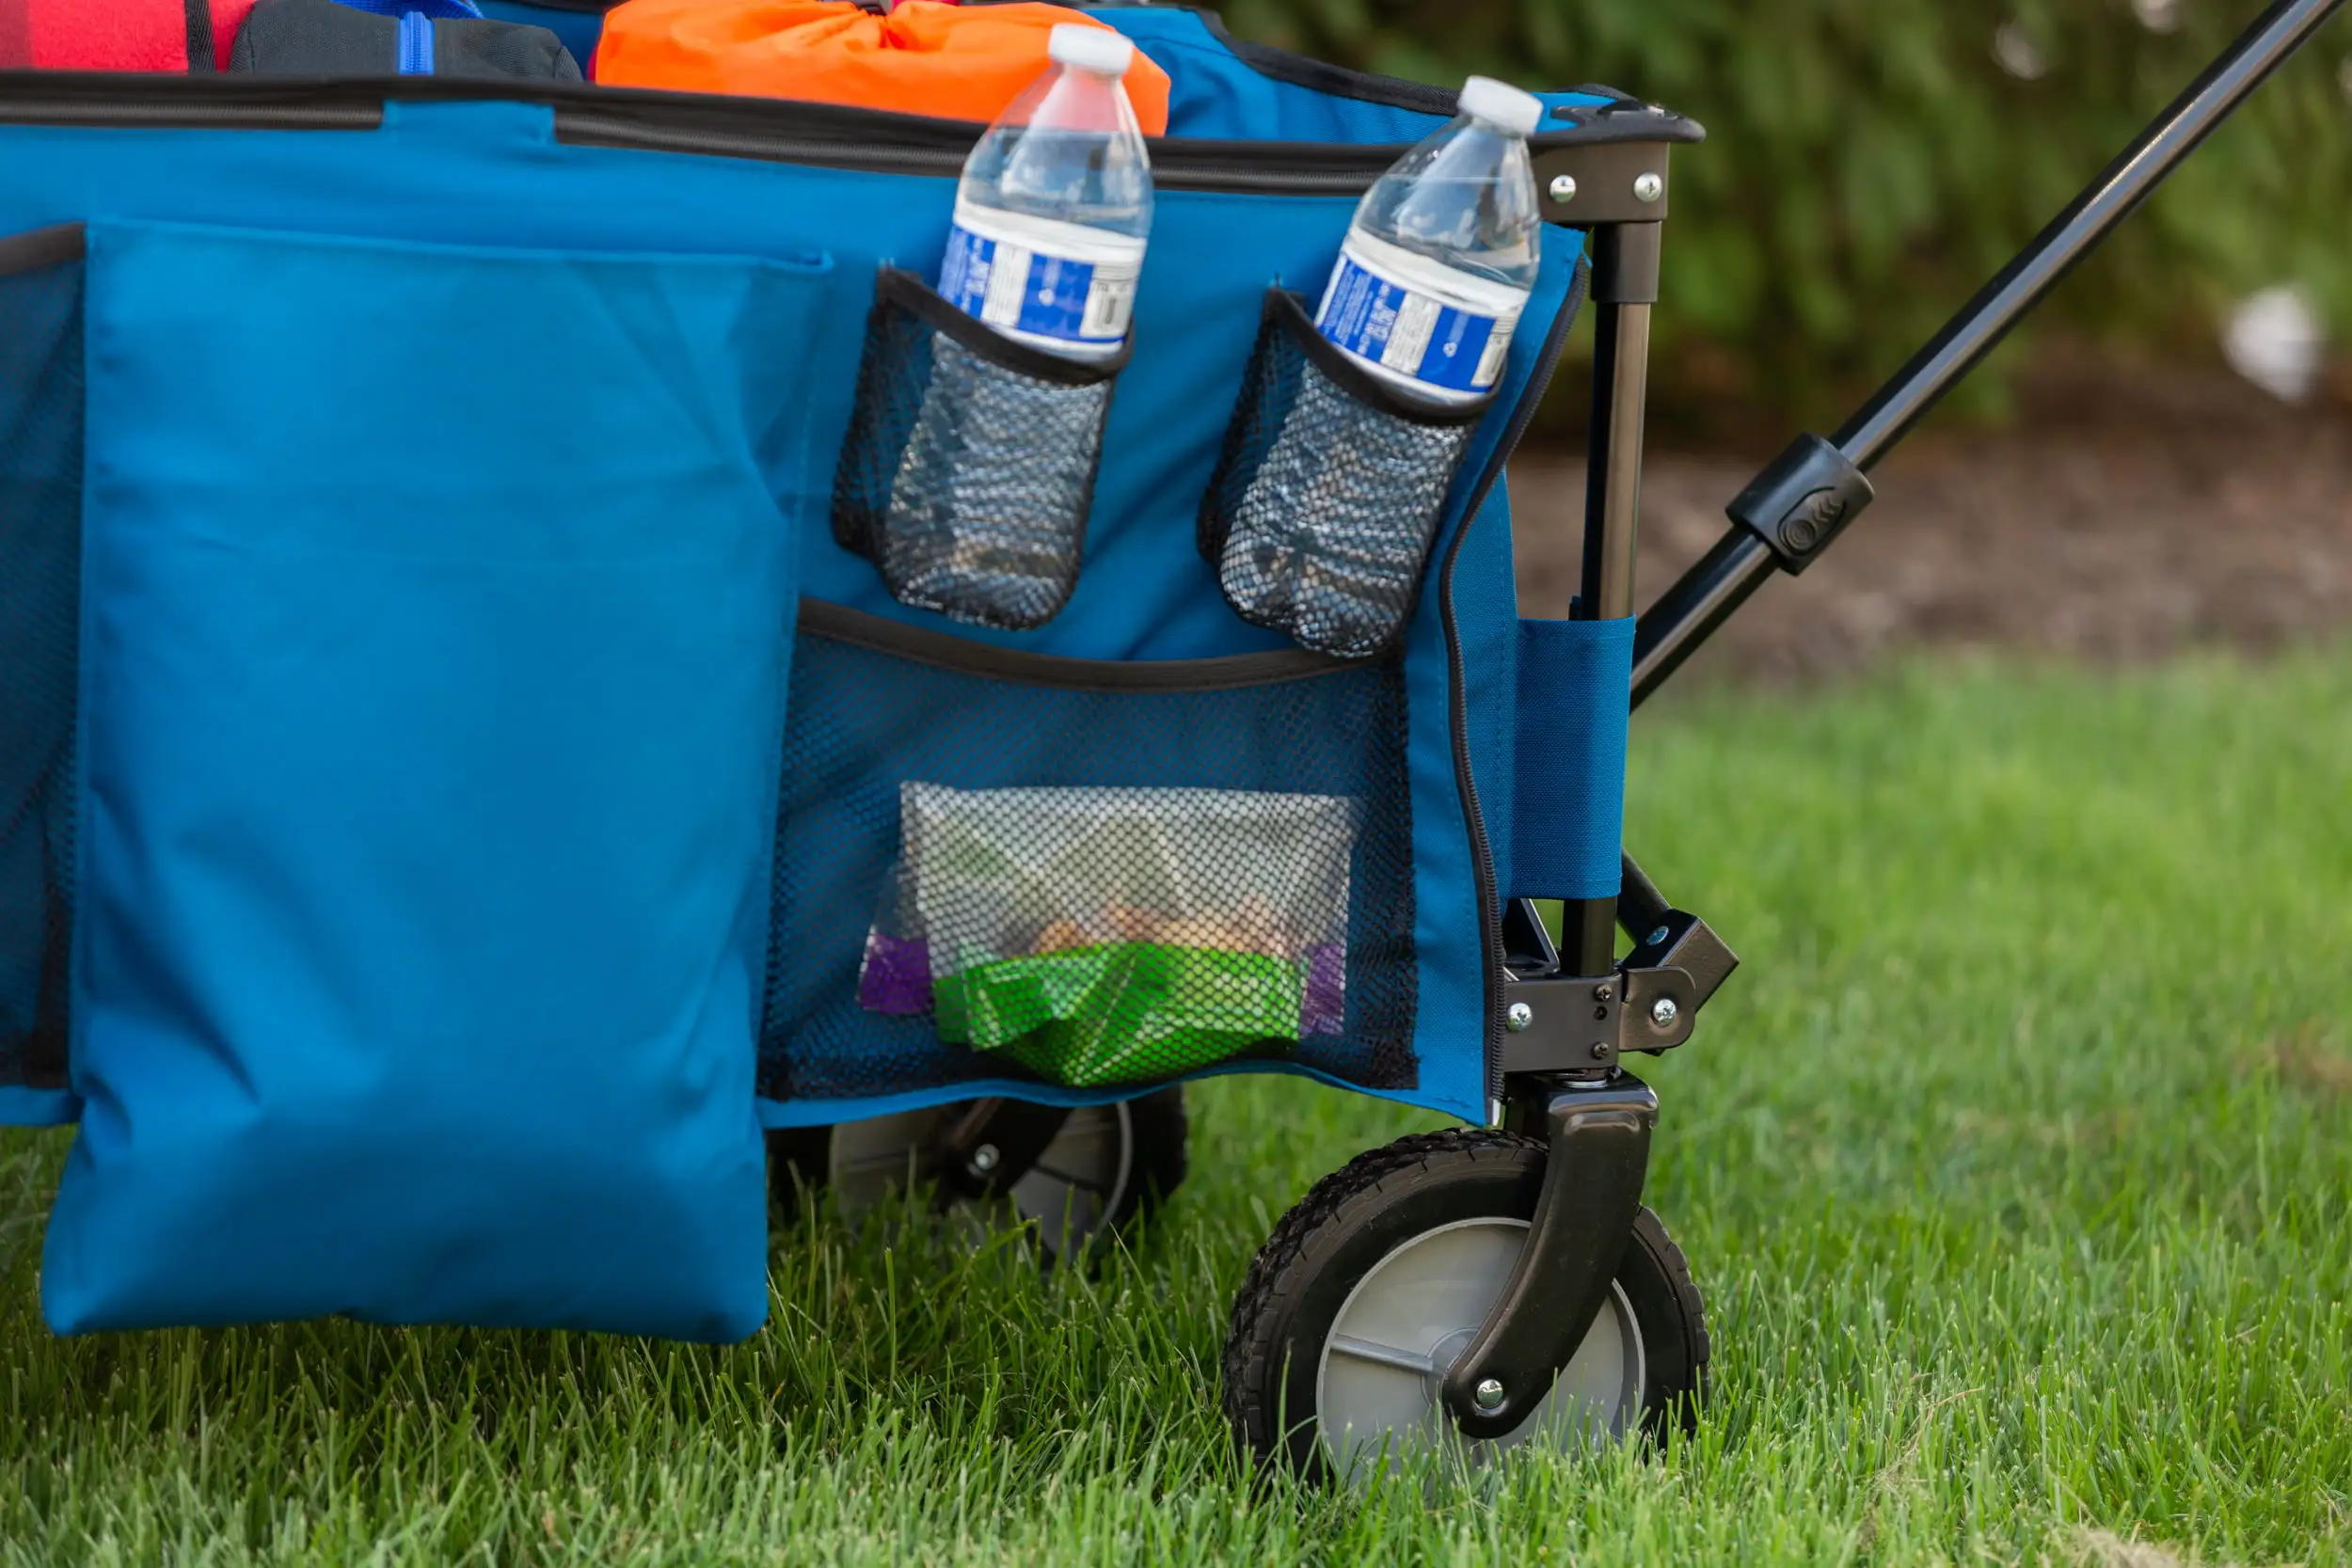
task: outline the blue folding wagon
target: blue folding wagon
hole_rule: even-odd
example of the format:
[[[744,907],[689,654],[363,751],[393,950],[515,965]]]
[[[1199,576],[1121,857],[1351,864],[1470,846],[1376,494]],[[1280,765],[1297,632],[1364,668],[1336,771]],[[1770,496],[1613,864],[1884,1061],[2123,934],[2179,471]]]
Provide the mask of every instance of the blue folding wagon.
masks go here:
[[[1640,1198],[1658,1101],[1621,1060],[1678,1046],[1736,959],[1621,856],[1628,711],[1773,570],[1802,570],[1870,498],[1864,469],[2341,0],[2283,0],[1835,439],[1803,438],[1735,502],[1725,541],[1637,624],[1632,571],[1645,367],[1673,148],[1700,139],[1692,120],[1601,87],[1552,92],[1532,148],[1545,221],[1542,273],[1490,401],[1441,415],[1396,400],[1306,325],[1361,191],[1453,112],[1453,95],[1235,41],[1196,9],[1096,7],[1172,78],[1168,132],[1150,149],[1159,199],[1127,355],[1082,369],[1003,343],[930,292],[971,124],[827,105],[418,73],[339,79],[0,72],[0,1121],[79,1125],[45,1241],[43,1310],[60,1333],[344,1315],[737,1339],[764,1319],[770,1187],[830,1183],[851,1204],[905,1179],[1029,1218],[1046,1253],[1075,1253],[1182,1180],[1184,1082],[1212,1072],[1284,1071],[1454,1116],[1466,1125],[1375,1149],[1323,1181],[1276,1228],[1242,1289],[1225,1361],[1228,1410],[1246,1446],[1331,1478],[1457,1441],[1474,1456],[1687,1421],[1706,1378],[1708,1333],[1686,1262]],[[1565,622],[1518,616],[1504,469],[1587,300],[1597,317],[1581,597]],[[600,0],[487,5],[591,49]]]

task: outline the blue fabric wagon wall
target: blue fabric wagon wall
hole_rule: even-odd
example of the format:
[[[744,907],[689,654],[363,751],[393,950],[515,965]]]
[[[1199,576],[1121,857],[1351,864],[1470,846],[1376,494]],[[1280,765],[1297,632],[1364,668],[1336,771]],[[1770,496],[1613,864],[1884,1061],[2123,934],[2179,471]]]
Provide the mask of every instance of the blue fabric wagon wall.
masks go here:
[[[521,103],[390,101],[373,130],[289,131],[0,127],[0,235],[102,215],[208,223],[282,232],[603,252],[657,251],[834,258],[808,343],[806,437],[769,476],[785,513],[820,516],[845,425],[874,271],[887,261],[928,273],[945,242],[953,180],[560,143],[548,107]],[[1262,291],[1276,281],[1311,292],[1328,272],[1354,204],[1351,197],[1248,196],[1164,189],[1140,292],[1134,357],[1114,401],[1081,579],[1068,609],[1036,632],[955,627],[891,600],[868,565],[814,527],[803,534],[803,591],[849,609],[1033,652],[1092,659],[1161,660],[1256,653],[1283,643],[1231,613],[1194,548],[1193,522],[1251,345]],[[1507,502],[1498,482],[1472,516],[1459,515],[1473,486],[1466,478],[1434,557],[1451,561],[1463,685],[1457,694],[1434,574],[1403,642],[1422,1003],[1415,1039],[1420,1081],[1395,1097],[1476,1120],[1486,1116],[1486,1004],[1478,879],[1456,779],[1453,713],[1458,698],[1497,854],[1507,855],[1517,638]],[[1191,12],[1104,10],[1151,47],[1181,57],[1180,133],[1391,142],[1418,137],[1438,116],[1277,83],[1241,64]],[[1502,400],[1465,463],[1465,476],[1483,474],[1547,347],[1541,329],[1568,298],[1581,237],[1548,230],[1543,276],[1505,372]],[[771,1120],[832,1120],[906,1106],[908,1096],[762,1106]],[[995,1089],[1075,1100],[1031,1085],[977,1083],[921,1094],[927,1101]],[[70,1116],[62,1100],[17,1109]],[[397,422],[397,409],[354,411]]]

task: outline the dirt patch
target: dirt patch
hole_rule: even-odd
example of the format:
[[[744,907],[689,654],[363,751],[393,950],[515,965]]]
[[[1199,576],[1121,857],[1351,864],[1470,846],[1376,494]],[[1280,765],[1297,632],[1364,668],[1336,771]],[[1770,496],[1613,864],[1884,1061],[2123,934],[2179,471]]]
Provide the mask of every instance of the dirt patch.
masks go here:
[[[2269,1053],[2272,1064],[2282,1081],[2297,1088],[2329,1100],[2352,1099],[2352,1055],[2329,1049],[2317,1026],[2308,1025],[2285,1038],[2273,1042]]]
[[[2106,365],[2050,369],[2029,384],[2019,425],[2001,432],[1923,431],[1874,473],[1879,500],[1804,577],[1770,582],[1679,677],[1820,678],[1915,647],[1994,647],[2103,662],[2137,662],[2199,643],[2265,649],[2352,627],[2352,409],[2341,404],[2294,410],[2221,373],[2127,372]],[[1725,527],[1722,509],[1771,451],[1729,454],[1654,453],[1645,477],[1640,591],[1645,605]],[[1513,463],[1512,477],[1521,602],[1528,614],[1565,615],[1579,568],[1583,463],[1577,453],[1526,453]]]

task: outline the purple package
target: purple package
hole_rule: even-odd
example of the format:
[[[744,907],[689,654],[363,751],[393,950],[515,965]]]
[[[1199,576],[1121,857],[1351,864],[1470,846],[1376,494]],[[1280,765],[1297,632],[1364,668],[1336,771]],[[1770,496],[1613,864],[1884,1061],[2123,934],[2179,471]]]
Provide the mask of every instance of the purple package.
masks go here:
[[[1345,954],[1343,943],[1317,943],[1308,949],[1308,967],[1303,992],[1300,1030],[1302,1037],[1312,1036],[1336,1036],[1343,1033],[1344,1018]]]
[[[857,998],[862,1008],[889,1016],[913,1016],[927,1013],[932,1008],[932,987],[928,942],[921,939],[905,939],[890,936],[878,929],[870,929],[858,981]]]

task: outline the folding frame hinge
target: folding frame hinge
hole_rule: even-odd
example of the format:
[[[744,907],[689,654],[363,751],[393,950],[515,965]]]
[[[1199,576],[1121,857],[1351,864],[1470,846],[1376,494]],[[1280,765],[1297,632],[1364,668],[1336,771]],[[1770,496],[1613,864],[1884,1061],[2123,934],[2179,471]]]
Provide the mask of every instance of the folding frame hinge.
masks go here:
[[[1740,961],[1704,921],[1684,911],[1670,910],[1612,974],[1589,976],[1541,974],[1509,978],[1504,989],[1503,1072],[1607,1076],[1626,1053],[1661,1053],[1689,1040],[1699,1011]]]
[[[1834,444],[1815,435],[1801,436],[1755,479],[1726,508],[1730,519],[1758,536],[1772,551],[1782,568],[1792,575],[1803,572],[1871,501],[1875,493],[1867,475]]]

